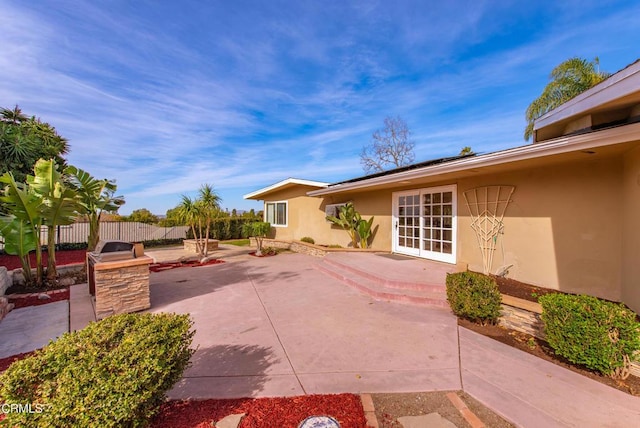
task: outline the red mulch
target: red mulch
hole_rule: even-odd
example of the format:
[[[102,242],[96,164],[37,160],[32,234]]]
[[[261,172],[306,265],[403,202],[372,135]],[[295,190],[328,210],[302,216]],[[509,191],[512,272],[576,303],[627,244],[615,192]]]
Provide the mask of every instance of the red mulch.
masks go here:
[[[20,360],[29,356],[35,352],[36,351],[32,351],[30,352],[18,354],[3,358],[0,358],[0,373],[4,372],[14,361]]]
[[[337,395],[312,395],[291,397],[269,398],[190,401],[170,401],[162,405],[158,414],[152,421],[152,427],[163,428],[200,428],[211,427],[213,422],[217,422],[226,416],[233,414],[246,413],[238,428],[276,427],[281,428],[296,428],[306,417],[323,415],[331,416],[339,422],[342,428],[363,428],[367,426],[360,398],[353,394],[339,394]]]
[[[86,250],[66,250],[62,251],[56,251],[55,255],[56,261],[56,266],[59,266],[77,263],[84,263],[86,259]],[[18,257],[4,254],[0,254],[0,266],[4,266],[9,270],[11,270],[22,267]],[[30,255],[31,266],[36,267],[35,252],[31,252]],[[42,255],[43,261],[43,265],[47,266],[48,256],[47,251],[43,251]]]
[[[151,264],[149,268],[151,272],[160,272],[172,269],[186,267],[198,267],[211,265],[224,263],[224,261],[222,260],[213,259],[203,263],[199,261],[187,261],[171,263],[159,263]]]
[[[69,299],[70,297],[70,292],[68,288],[65,289],[46,291],[39,293],[35,293],[12,295],[5,295],[9,301],[15,305],[14,309],[16,309],[31,306],[37,306]],[[47,299],[41,299],[37,296],[41,294],[46,294],[51,298]]]

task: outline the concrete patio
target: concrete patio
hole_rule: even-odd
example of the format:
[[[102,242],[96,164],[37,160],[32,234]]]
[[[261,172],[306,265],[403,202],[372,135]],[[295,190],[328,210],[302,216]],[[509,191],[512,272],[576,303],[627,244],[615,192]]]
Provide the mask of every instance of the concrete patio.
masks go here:
[[[541,360],[458,326],[450,311],[436,306],[416,306],[374,299],[317,268],[323,259],[291,253],[265,258],[248,257],[246,254],[227,258],[228,263],[194,268],[177,269],[151,275],[152,312],[190,313],[195,323],[194,346],[198,347],[192,366],[170,393],[170,398],[207,398],[277,396],[342,392],[402,392],[462,389],[516,425],[526,427],[601,427],[632,427],[640,420],[640,397],[631,396],[548,362]],[[400,260],[371,254],[361,258],[353,269],[379,273],[388,285],[419,276],[421,286],[428,286],[439,273],[429,273],[430,262],[412,259]],[[80,286],[73,286],[70,303],[72,329],[79,328],[91,320],[88,292]],[[4,323],[18,312],[13,310],[0,327],[0,353],[11,345],[7,341],[29,341],[27,336],[5,336]],[[54,304],[40,306],[39,312],[53,310]]]

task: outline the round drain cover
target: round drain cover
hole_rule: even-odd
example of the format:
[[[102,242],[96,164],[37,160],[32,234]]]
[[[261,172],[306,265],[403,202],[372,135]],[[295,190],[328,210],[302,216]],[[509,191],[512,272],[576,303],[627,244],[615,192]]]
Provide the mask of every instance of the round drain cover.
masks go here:
[[[298,428],[340,428],[340,424],[333,418],[329,416],[309,416],[299,424]]]

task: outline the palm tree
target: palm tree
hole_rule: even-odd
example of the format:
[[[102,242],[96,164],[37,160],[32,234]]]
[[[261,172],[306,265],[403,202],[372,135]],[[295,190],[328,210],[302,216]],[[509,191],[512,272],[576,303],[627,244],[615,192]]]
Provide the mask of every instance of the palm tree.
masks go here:
[[[196,201],[195,201],[186,195],[181,195],[181,201],[177,208],[178,210],[178,219],[185,224],[190,227],[196,242],[196,250],[200,256],[202,253],[202,249],[200,243],[199,234],[197,233],[196,226],[198,226],[200,217],[199,206]]]
[[[599,60],[597,57],[592,61],[588,61],[582,58],[574,57],[563,62],[554,68],[550,74],[550,81],[543,90],[542,94],[531,103],[526,111],[526,119],[528,123],[525,129],[524,136],[525,140],[529,140],[533,135],[533,131],[534,121],[545,114],[606,79],[611,74],[599,70]]]
[[[212,218],[216,216],[220,209],[221,198],[214,190],[210,184],[205,184],[200,187],[199,194],[198,203],[200,206],[200,211],[206,226],[206,231],[204,237],[204,257],[208,256],[208,244],[211,222]]]
[[[24,115],[17,104],[14,109],[2,108],[0,110],[0,121],[7,122],[11,123],[15,125],[28,120],[28,116]]]

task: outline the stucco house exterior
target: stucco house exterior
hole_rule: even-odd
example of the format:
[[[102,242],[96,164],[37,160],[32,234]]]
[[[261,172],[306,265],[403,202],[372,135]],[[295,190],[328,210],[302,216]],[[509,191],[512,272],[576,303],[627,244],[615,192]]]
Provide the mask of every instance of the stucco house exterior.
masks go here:
[[[640,313],[640,65],[638,61],[537,120],[534,127],[534,143],[492,153],[435,160],[342,182],[329,184],[305,180],[289,179],[249,194],[244,198],[265,200],[265,212],[272,221],[274,239],[297,240],[308,235],[318,243],[348,245],[349,239],[346,233],[325,220],[326,214],[338,204],[352,202],[365,219],[373,215],[378,229],[371,243],[372,248],[453,264],[475,271],[499,274],[534,285],[576,293],[584,293],[624,303]],[[279,219],[268,212],[278,209],[282,212]]]

